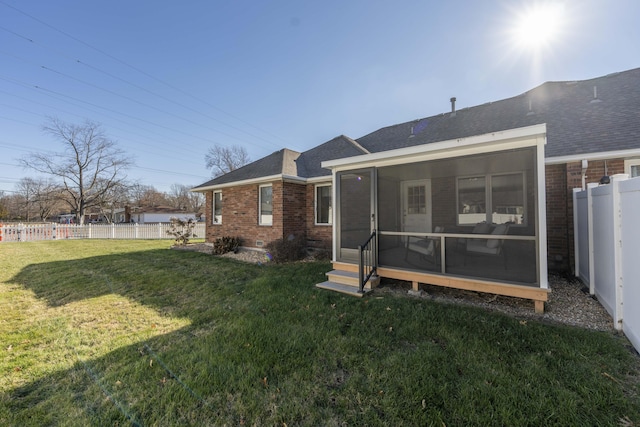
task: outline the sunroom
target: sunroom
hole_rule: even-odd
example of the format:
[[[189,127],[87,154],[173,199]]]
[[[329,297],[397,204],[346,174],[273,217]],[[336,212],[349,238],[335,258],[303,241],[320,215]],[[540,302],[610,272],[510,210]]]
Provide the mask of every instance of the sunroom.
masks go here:
[[[420,283],[444,286],[530,299],[534,301],[536,311],[542,311],[548,294],[546,247],[544,152],[546,125],[537,125],[452,140],[431,143],[325,162],[321,165],[332,170],[334,186],[333,272],[328,273],[329,281],[319,286],[344,291],[353,281],[346,276],[356,276],[359,295],[376,284],[378,277],[411,281],[416,291]]]

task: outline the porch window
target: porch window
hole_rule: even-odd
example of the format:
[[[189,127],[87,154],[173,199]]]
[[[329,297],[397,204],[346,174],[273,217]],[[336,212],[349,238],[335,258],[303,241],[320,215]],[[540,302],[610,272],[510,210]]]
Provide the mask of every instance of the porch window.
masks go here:
[[[332,186],[325,184],[323,185],[317,185],[315,188],[315,225],[332,225]]]
[[[518,224],[525,224],[525,180],[522,172],[508,174],[490,175],[457,178],[458,225],[472,225],[482,222],[501,224],[505,223]]]
[[[272,201],[272,185],[264,185],[259,187],[259,225],[272,225],[273,212]]]
[[[213,220],[213,224],[222,224],[222,191],[213,191],[212,211],[213,215],[212,216]]]

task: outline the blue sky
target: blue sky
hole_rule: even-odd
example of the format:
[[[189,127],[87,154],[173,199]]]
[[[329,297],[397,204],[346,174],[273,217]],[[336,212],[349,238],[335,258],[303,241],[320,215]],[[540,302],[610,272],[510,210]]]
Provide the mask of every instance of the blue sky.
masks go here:
[[[342,133],[355,139],[382,127],[450,111],[449,98],[455,95],[460,109],[521,94],[546,81],[587,79],[640,66],[639,0],[552,0],[548,1],[488,0],[434,2],[430,1],[223,1],[197,0],[183,2],[156,0],[94,2],[84,1],[0,0],[0,191],[12,191],[20,178],[38,176],[18,166],[18,159],[33,151],[60,151],[60,144],[40,131],[49,116],[79,124],[88,119],[102,124],[105,131],[135,161],[128,178],[167,192],[171,184],[197,185],[211,178],[203,160],[206,152],[213,144],[244,146],[254,161],[284,147],[303,152]],[[521,16],[541,3],[553,3],[561,12],[556,33],[542,47],[517,44],[513,33]]]

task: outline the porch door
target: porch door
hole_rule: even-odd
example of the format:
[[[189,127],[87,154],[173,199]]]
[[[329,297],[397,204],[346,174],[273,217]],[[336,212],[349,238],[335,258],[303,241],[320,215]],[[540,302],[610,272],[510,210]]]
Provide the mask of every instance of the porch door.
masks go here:
[[[432,231],[432,216],[431,193],[431,182],[427,179],[420,180],[402,181],[401,186],[402,213],[403,217],[402,222],[403,232],[421,232],[423,233]]]
[[[338,174],[338,195],[339,203],[338,220],[339,224],[338,249],[338,260],[346,262],[358,262],[358,246],[364,244],[373,231],[375,222],[373,200],[374,183],[373,174],[373,168],[354,171],[342,172]]]

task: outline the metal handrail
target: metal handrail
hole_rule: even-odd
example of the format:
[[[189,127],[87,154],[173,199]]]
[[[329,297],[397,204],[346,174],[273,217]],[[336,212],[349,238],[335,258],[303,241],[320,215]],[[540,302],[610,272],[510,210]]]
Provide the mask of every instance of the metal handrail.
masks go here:
[[[359,256],[359,292],[364,294],[364,287],[371,277],[375,277],[377,274],[377,248],[376,229],[372,233],[364,244],[358,246]]]

